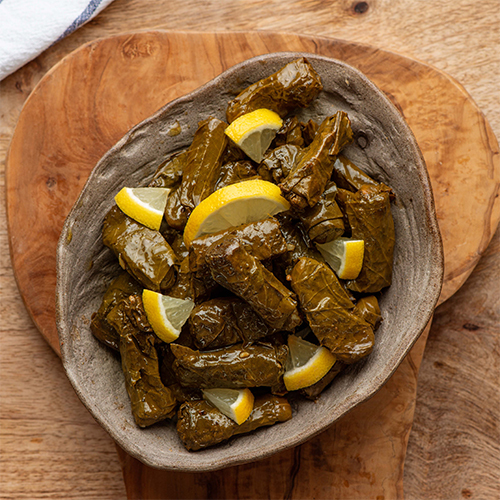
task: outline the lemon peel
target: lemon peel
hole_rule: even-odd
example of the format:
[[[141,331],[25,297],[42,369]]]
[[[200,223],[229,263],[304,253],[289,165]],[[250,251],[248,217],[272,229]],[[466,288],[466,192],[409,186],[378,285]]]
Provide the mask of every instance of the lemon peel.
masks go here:
[[[326,261],[335,272],[340,279],[352,280],[357,278],[362,268],[364,256],[364,240],[355,240],[341,237],[327,243],[316,245]]]
[[[259,179],[253,179],[223,187],[213,193],[196,206],[188,219],[184,232],[184,243],[189,248],[190,244],[195,238],[248,223],[262,220],[279,212],[288,210],[290,206],[287,200],[281,196],[281,189],[273,183]]]
[[[287,359],[286,370],[283,378],[287,391],[294,391],[313,385],[324,377],[333,366],[336,360],[335,356],[325,347],[313,344],[291,334],[288,339],[289,354]]]
[[[260,163],[265,152],[269,147],[277,132],[281,127],[283,123],[282,119],[276,112],[262,108],[240,116],[229,125],[225,130],[226,135],[236,144],[253,160]]]
[[[135,188],[123,187],[117,194],[114,199],[119,208],[127,215],[135,220],[151,229],[156,230],[160,228],[170,189],[166,188],[147,187],[145,188]]]
[[[247,420],[253,410],[254,402],[254,397],[252,393],[248,388],[242,389],[214,388],[216,389],[206,389],[202,390],[203,396],[206,399],[219,409],[222,413],[240,425]]]
[[[191,312],[194,307],[194,303],[190,300],[177,298],[168,296],[146,289],[142,293],[143,306],[148,320],[153,330],[158,337],[165,342],[169,343],[174,341],[179,337],[182,327],[190,316]]]

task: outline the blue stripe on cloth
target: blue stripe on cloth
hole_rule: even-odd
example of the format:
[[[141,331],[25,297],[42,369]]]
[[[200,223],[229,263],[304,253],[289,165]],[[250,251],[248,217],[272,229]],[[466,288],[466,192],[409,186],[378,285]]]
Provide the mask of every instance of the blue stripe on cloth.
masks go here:
[[[62,39],[70,34],[81,26],[89,20],[93,15],[96,10],[99,6],[103,0],[91,0],[85,9],[72,23],[65,31],[57,40],[56,43]]]

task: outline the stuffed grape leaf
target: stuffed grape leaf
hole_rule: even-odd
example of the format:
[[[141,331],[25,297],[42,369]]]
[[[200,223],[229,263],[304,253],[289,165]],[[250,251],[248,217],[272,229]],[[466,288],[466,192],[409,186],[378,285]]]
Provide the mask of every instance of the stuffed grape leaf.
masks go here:
[[[279,222],[273,217],[264,220],[242,225],[230,230],[225,230],[198,238],[192,241],[190,248],[190,265],[191,269],[199,277],[207,274],[207,270],[206,255],[210,248],[227,236],[235,237],[248,252],[259,260],[265,260],[282,254],[289,250],[281,232]]]
[[[311,241],[322,244],[329,242],[343,235],[345,228],[343,220],[344,216],[336,201],[337,188],[334,183],[329,183],[318,202],[312,207],[308,207],[303,211],[296,212]]]
[[[107,317],[112,310],[121,300],[138,293],[142,292],[142,287],[132,277],[128,272],[124,271],[118,277],[113,280],[107,289],[103,297],[102,302],[97,312],[92,315],[90,328],[95,337],[108,346],[117,351],[119,350],[119,334],[113,326],[108,322]]]
[[[268,426],[289,420],[292,416],[291,406],[285,398],[272,395],[264,395],[256,397],[253,410],[248,419],[240,425],[223,414],[209,402],[204,400],[187,402],[180,407],[178,414],[177,431],[187,450],[196,451],[220,443],[235,435],[247,433],[264,426]]]
[[[227,137],[224,132],[227,124],[215,118],[210,117],[200,123],[189,148],[185,160],[181,185],[167,198],[166,218],[169,225],[178,230],[183,229],[191,212],[199,203],[213,192],[218,179],[227,141]]]
[[[276,112],[283,118],[296,107],[307,107],[318,95],[323,88],[320,77],[304,57],[289,63],[275,73],[251,85],[245,89],[233,100],[229,102],[226,115],[229,124],[240,116],[258,109],[265,108]]]
[[[249,303],[259,316],[272,328],[278,330],[293,331],[302,321],[297,308],[297,303],[293,293],[289,290],[258,260],[247,251],[235,236],[226,236],[218,243],[211,246],[206,255],[206,260],[209,266],[213,279],[221,285]]]
[[[373,328],[375,330],[379,325],[382,320],[381,312],[377,298],[374,295],[362,297],[357,301],[354,308],[352,312],[357,315],[370,324]]]
[[[393,258],[395,239],[394,223],[390,205],[390,194],[382,185],[365,185],[355,193],[340,189],[337,198],[347,216],[351,230],[352,238],[364,240],[364,258],[361,271],[356,279],[347,281],[347,287],[354,292],[367,293],[375,293],[390,285],[392,281]]]
[[[119,302],[108,316],[108,320],[119,333],[120,337],[120,350],[122,369],[125,376],[126,387],[131,403],[132,412],[136,422],[141,427],[146,427],[170,417],[174,415],[177,402],[173,393],[161,382],[158,356],[155,345],[159,341],[152,331],[145,314],[140,296],[133,295]]]
[[[171,344],[171,350],[176,359],[173,364],[173,369],[180,384],[186,387],[205,388],[223,388],[268,387],[281,389],[285,363],[289,348],[284,344],[261,343],[248,344],[237,344],[223,348],[207,351],[197,351],[181,345]]]
[[[286,178],[280,184],[280,188],[293,207],[300,210],[305,208],[314,206],[319,200],[329,181],[332,174],[334,160],[337,154],[348,144],[352,141],[352,131],[349,118],[345,112],[339,110],[335,115],[325,118],[318,130],[313,141],[305,150]]]
[[[194,308],[188,322],[191,334],[195,344],[200,349],[211,349],[228,346],[239,342],[248,343],[262,338],[273,333],[273,329],[269,328],[266,324],[245,301],[235,297],[219,297],[202,303]]]
[[[274,143],[276,147],[284,145],[293,145],[302,148],[306,145],[302,133],[302,125],[296,116],[292,116],[285,119],[282,126],[278,131],[274,140]]]
[[[298,161],[303,151],[300,147],[294,145],[287,144],[277,147],[266,153],[258,167],[258,174],[265,180],[279,184],[283,180],[287,177],[293,167]]]
[[[354,305],[338,280],[335,274],[328,265],[303,256],[294,267],[291,274],[291,285],[298,297],[301,308],[304,312],[311,329],[321,344],[328,348],[338,359],[346,363],[352,363],[369,354],[373,348],[374,340],[373,329],[368,323],[352,312]]]
[[[212,295],[223,290],[212,278],[209,273],[202,278],[197,278],[195,274],[190,268],[189,257],[186,257],[180,264],[177,274],[177,278],[175,283],[168,292],[168,295],[176,298],[192,300],[196,305],[210,299]]]
[[[339,188],[345,189],[354,192],[360,189],[364,185],[370,185],[374,186],[379,185],[384,190],[390,193],[392,199],[393,194],[391,188],[382,183],[378,183],[346,157],[339,155],[336,159],[333,166],[332,179]]]
[[[118,207],[114,206],[108,213],[104,221],[103,230],[103,243],[115,253],[122,268],[126,270],[146,288],[159,292],[163,290],[168,290],[175,280],[175,271],[176,257],[172,249],[161,234],[157,231],[150,229],[124,214]]]
[[[187,158],[188,150],[172,155],[160,164],[155,173],[152,180],[149,184],[149,187],[176,188],[180,185]]]
[[[324,260],[322,256],[314,245],[309,245],[309,238],[305,229],[300,221],[296,219],[288,212],[284,212],[276,215],[276,217],[279,221],[282,234],[288,246],[289,250],[275,261],[279,264],[284,267],[287,273],[291,272],[291,267],[293,267],[301,257],[306,256],[313,258],[320,261]]]
[[[257,170],[254,164],[249,161],[232,161],[234,162],[223,163],[220,169],[219,175],[214,188],[214,191],[235,183],[257,177]]]

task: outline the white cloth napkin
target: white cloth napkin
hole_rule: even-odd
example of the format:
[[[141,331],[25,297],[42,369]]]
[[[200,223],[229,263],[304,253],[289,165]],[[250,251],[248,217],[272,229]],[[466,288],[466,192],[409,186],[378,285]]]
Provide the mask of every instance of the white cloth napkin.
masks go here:
[[[37,56],[54,43],[68,35],[95,16],[114,0],[0,0],[0,81]]]

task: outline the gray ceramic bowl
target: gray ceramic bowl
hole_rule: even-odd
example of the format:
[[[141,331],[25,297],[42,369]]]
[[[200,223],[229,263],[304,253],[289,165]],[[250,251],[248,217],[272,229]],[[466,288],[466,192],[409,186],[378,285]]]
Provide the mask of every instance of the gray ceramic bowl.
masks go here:
[[[423,331],[432,314],[441,289],[443,269],[442,249],[427,171],[415,138],[400,114],[379,89],[357,70],[341,62],[312,54],[278,53],[254,58],[233,67],[199,89],[170,103],[130,131],[99,161],[65,223],[57,250],[57,322],[65,370],[79,397],[94,417],[123,449],[146,464],[158,468],[187,471],[207,471],[256,460],[301,443],[320,432],[378,391],[395,370]],[[119,268],[110,251],[102,245],[101,229],[104,216],[113,204],[113,197],[121,187],[139,185],[149,180],[165,155],[188,146],[197,127],[197,122],[211,115],[224,119],[227,102],[242,88],[274,72],[290,61],[302,55],[306,56],[323,79],[324,90],[314,104],[300,114],[318,121],[340,109],[349,113],[356,140],[344,153],[375,178],[391,186],[397,194],[393,209],[396,233],[393,285],[382,294],[381,305],[384,320],[376,335],[376,345],[371,355],[342,373],[322,395],[318,402],[302,401],[295,406],[293,418],[289,421],[239,437],[223,445],[197,452],[188,452],[179,440],[173,423],[167,422],[143,429],[137,427],[132,416],[118,357],[95,339],[88,328],[91,315],[98,307],[106,287]],[[173,138],[168,132],[178,121],[182,132]]]

